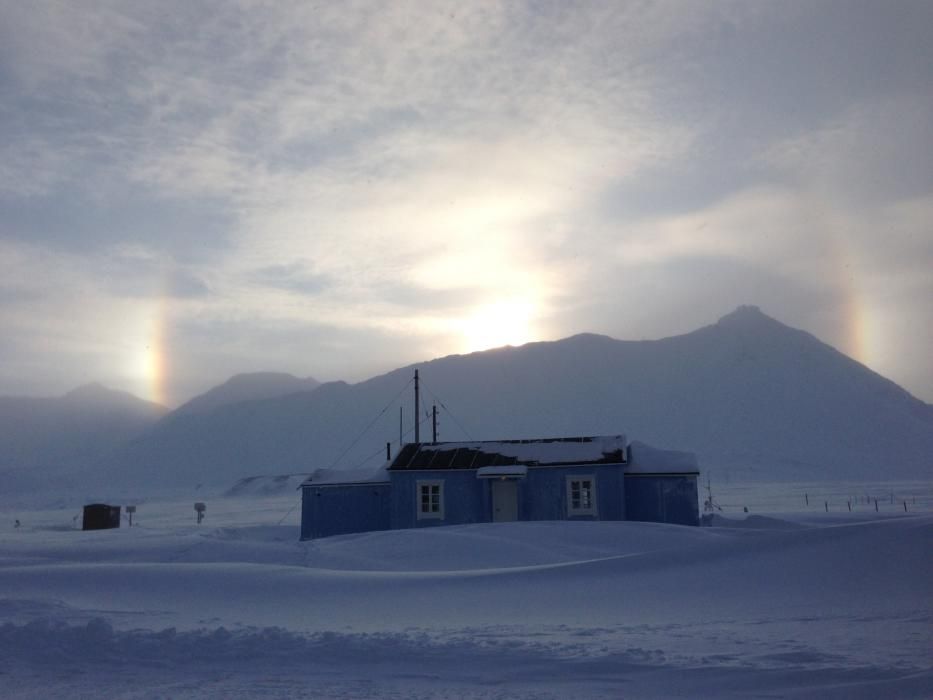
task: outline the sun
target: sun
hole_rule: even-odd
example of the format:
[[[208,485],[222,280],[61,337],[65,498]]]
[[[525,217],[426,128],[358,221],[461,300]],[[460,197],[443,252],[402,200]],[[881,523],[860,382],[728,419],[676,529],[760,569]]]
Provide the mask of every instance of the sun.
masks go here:
[[[534,305],[522,299],[496,302],[480,307],[464,321],[462,329],[465,351],[471,352],[509,345],[521,345],[536,339],[533,324],[535,313]]]

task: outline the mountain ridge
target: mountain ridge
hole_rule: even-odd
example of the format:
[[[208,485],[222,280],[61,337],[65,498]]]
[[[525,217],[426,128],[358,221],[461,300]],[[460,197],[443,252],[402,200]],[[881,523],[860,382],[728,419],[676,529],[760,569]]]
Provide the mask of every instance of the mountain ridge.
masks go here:
[[[220,407],[210,414],[156,427],[124,455],[123,464],[135,464],[135,477],[167,483],[186,474],[207,482],[213,475],[230,484],[243,477],[266,474],[308,472],[320,467],[354,468],[384,454],[386,440],[398,441],[398,410],[386,411],[374,422],[373,415],[409,383],[415,367],[420,370],[425,408],[435,398],[457,416],[442,414],[440,439],[496,439],[620,433],[662,447],[697,452],[702,468],[741,478],[762,480],[928,478],[933,470],[933,413],[927,403],[806,332],[786,326],[753,307],[740,307],[715,323],[681,335],[655,340],[619,340],[596,334],[579,334],[565,339],[444,357],[409,365],[355,384],[328,382],[308,392]],[[406,396],[403,411],[408,428],[413,424]],[[373,427],[363,440],[357,432],[372,421]]]
[[[158,422],[169,410],[163,406],[143,400],[127,392],[109,389],[98,383],[90,383],[76,388],[59,397],[30,397],[0,396],[0,486],[11,489],[37,488],[49,478],[65,478],[99,461]]]
[[[221,406],[247,401],[274,398],[288,394],[315,390],[321,383],[312,377],[302,378],[283,372],[265,371],[261,372],[241,373],[232,376],[224,382],[191,399],[175,409],[174,414],[199,413],[209,412]]]
[[[278,372],[237,375],[180,407],[91,459],[74,463],[73,479],[135,489],[211,483],[226,487],[245,477],[308,472],[321,467],[355,469],[383,458],[387,441],[398,442],[400,404],[408,439],[413,439],[409,392],[414,368],[420,368],[423,411],[436,399],[441,407],[440,439],[499,439],[623,433],[659,447],[697,452],[702,469],[726,478],[763,480],[931,478],[933,470],[933,407],[807,332],[784,325],[755,307],[739,307],[719,320],[688,333],[655,340],[621,340],[594,333],[582,333],[563,339],[442,357],[405,366],[355,384],[338,381],[321,383]],[[101,390],[92,386],[68,394],[91,396]],[[246,400],[232,400],[237,397],[236,385],[248,389]],[[430,424],[422,414],[422,437],[428,437]]]

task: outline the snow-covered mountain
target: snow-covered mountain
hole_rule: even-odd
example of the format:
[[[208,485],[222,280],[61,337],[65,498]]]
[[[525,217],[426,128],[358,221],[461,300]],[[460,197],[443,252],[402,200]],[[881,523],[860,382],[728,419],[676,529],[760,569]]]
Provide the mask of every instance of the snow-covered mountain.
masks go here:
[[[299,378],[291,374],[275,372],[256,372],[235,375],[222,384],[192,399],[178,408],[173,415],[181,415],[197,413],[207,413],[221,406],[246,401],[280,397],[288,394],[312,390],[321,384],[313,378]]]
[[[722,479],[884,479],[933,477],[933,408],[879,375],[804,332],[787,327],[753,307],[741,307],[716,323],[685,335],[654,341],[623,341],[587,333],[562,340],[442,358],[420,364],[424,408],[436,397],[442,402],[439,439],[487,439],[620,433],[660,446],[697,452],[702,467]],[[354,385],[338,382],[321,385],[314,391],[221,406],[210,412],[176,416],[162,422],[103,465],[114,479],[137,485],[230,484],[245,476],[306,472],[321,467],[356,468],[383,459],[386,441],[398,442],[400,399],[409,428],[412,422],[410,383],[414,365]],[[422,439],[428,439],[430,422],[423,417]]]
[[[154,425],[168,411],[165,407],[142,400],[126,392],[112,390],[94,382],[56,398],[0,397],[0,487],[14,489],[37,485],[50,478],[65,476],[86,468]]]

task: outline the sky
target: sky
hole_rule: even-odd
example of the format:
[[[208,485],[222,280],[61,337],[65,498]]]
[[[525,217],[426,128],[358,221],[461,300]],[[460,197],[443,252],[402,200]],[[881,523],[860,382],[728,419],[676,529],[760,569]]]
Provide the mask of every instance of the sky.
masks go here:
[[[402,365],[445,355],[591,332],[635,340],[687,333],[749,303],[790,326],[806,330],[933,403],[933,3],[897,1],[667,2],[313,2],[0,0],[0,394],[57,395],[93,380],[173,407],[238,372],[276,370],[326,380],[358,381]]]

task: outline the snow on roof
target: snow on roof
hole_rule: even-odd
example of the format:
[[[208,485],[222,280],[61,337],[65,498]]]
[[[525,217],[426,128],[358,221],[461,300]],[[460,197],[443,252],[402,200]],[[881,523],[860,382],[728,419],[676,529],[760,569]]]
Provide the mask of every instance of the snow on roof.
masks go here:
[[[699,473],[697,458],[693,453],[659,449],[638,441],[633,441],[629,447],[629,462],[626,468],[626,473],[640,474],[651,473]]]
[[[390,463],[386,462],[378,468],[375,472],[371,469],[350,469],[318,468],[311,473],[309,477],[302,482],[301,486],[317,486],[361,483],[359,484],[388,482],[387,469]]]
[[[512,467],[502,473],[515,473],[515,467],[605,464],[619,464],[625,462],[627,440],[624,435],[516,440],[424,443],[408,443],[391,463],[385,463],[376,470],[345,470],[329,468],[317,468],[300,486],[320,486],[346,484],[384,483],[389,481],[387,470],[458,469],[478,469],[489,475],[498,474],[495,468]],[[693,453],[659,449],[634,440],[630,445],[626,473],[636,474],[657,473],[699,473],[697,459]]]
[[[489,441],[426,443],[410,443],[401,450],[389,468],[393,470],[410,469],[477,469],[482,467],[512,465],[543,466],[622,463],[625,459],[626,440],[624,435],[606,436]]]

